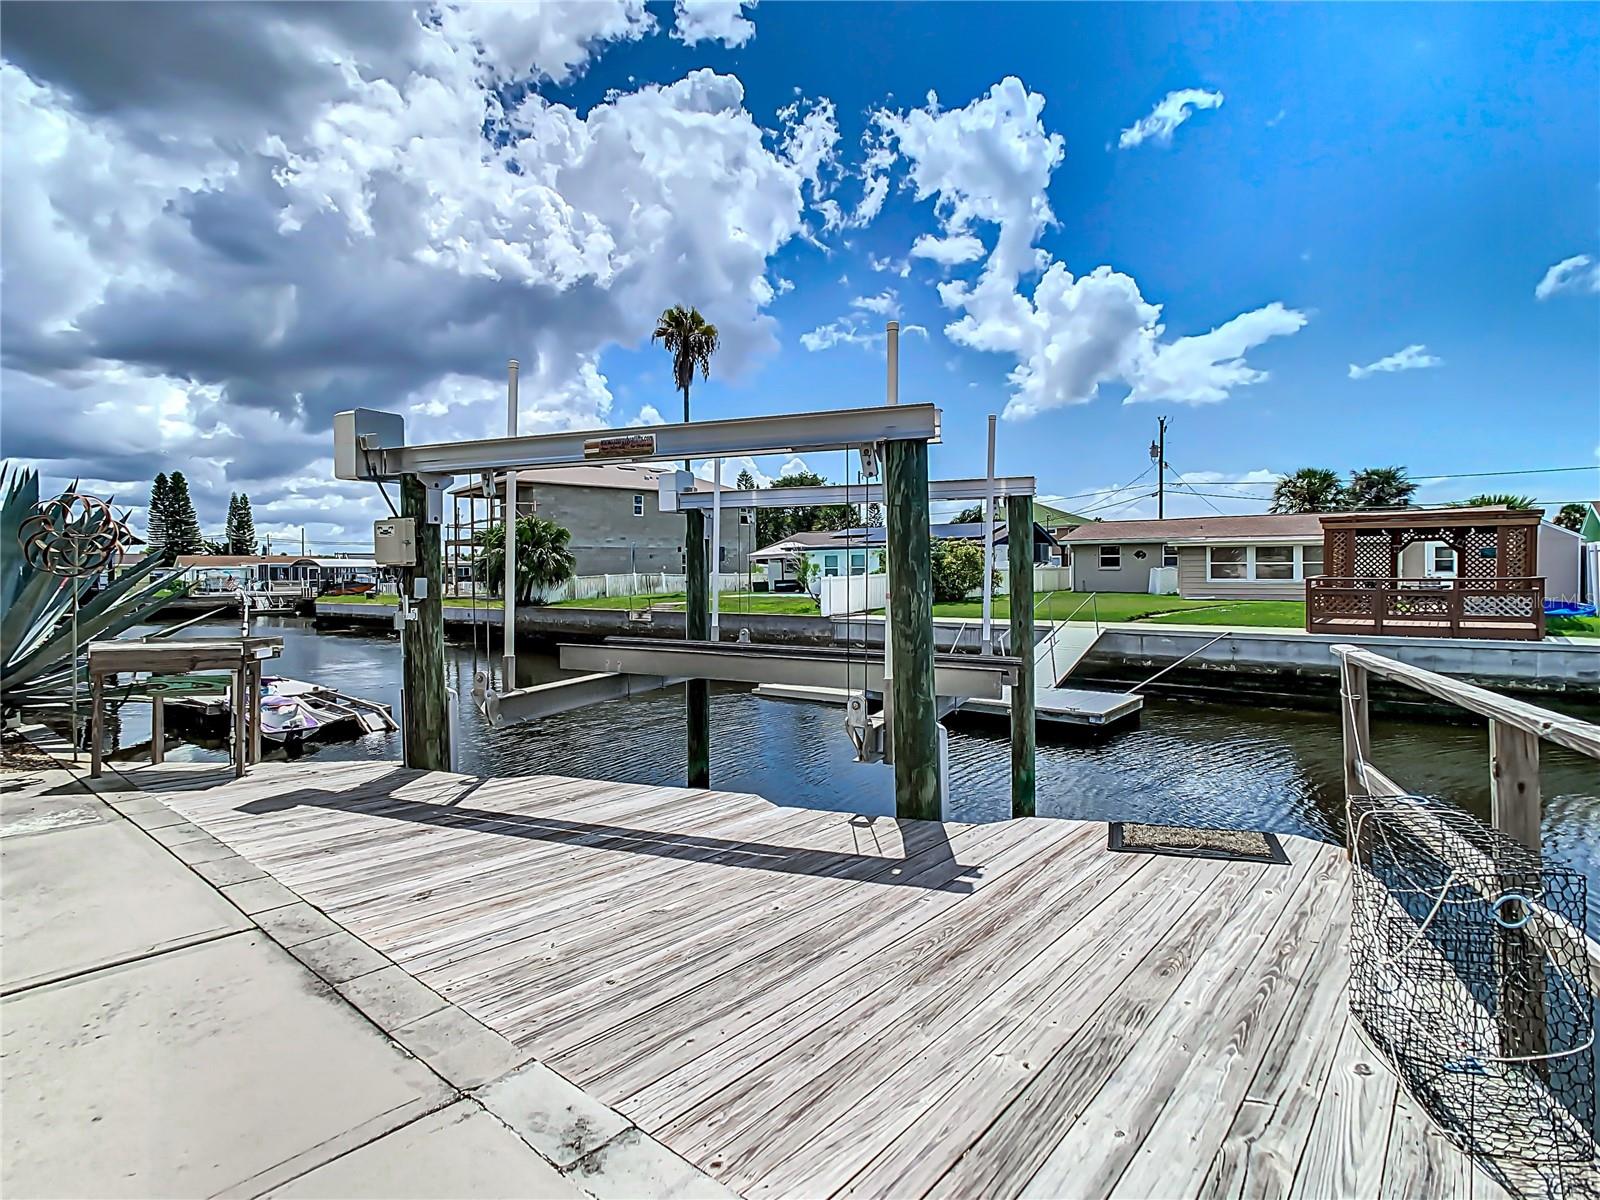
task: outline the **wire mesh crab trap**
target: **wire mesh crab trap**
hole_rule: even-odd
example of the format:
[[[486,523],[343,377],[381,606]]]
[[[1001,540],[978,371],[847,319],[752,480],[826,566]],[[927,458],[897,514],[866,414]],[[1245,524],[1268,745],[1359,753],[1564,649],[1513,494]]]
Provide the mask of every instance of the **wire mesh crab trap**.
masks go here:
[[[1564,1180],[1588,1174],[1595,1155],[1594,998],[1583,934],[1587,885],[1581,873],[1544,863],[1524,846],[1452,806],[1419,797],[1351,797],[1350,818],[1353,888],[1350,1001],[1352,1013],[1410,1090],[1448,1136],[1465,1150],[1494,1164],[1533,1170],[1556,1192]]]

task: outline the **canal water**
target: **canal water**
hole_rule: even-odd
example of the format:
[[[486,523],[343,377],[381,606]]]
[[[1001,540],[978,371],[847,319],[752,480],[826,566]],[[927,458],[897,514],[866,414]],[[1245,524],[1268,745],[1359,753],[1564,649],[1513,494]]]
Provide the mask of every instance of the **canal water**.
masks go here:
[[[1123,820],[1262,830],[1338,840],[1342,821],[1341,741],[1336,713],[1150,697],[1139,728],[1095,745],[1042,741],[1037,752],[1039,815],[1103,821]],[[447,683],[456,690],[457,769],[478,775],[563,774],[646,784],[682,784],[685,768],[682,688],[670,689],[494,730],[482,721],[470,698],[472,674],[484,648],[455,642],[447,646]],[[784,804],[884,815],[893,813],[892,768],[854,763],[836,706],[757,699],[746,686],[713,685],[711,784],[722,790],[754,792]],[[1393,777],[1420,793],[1448,798],[1480,815],[1488,815],[1487,735],[1484,725],[1373,717],[1375,757]],[[260,618],[254,631],[284,637],[284,654],[269,670],[397,706],[400,687],[400,648],[394,634],[312,629],[308,619]],[[1600,935],[1600,765],[1547,743],[1543,765],[1546,858],[1582,871],[1589,878],[1589,929]],[[951,820],[995,821],[1009,815],[1009,745],[1004,729],[950,731]],[[374,734],[341,742],[311,744],[305,754],[322,760],[400,758],[398,734]],[[148,739],[148,707],[129,703],[114,724],[123,754],[139,754]],[[519,683],[560,676],[552,657],[527,654],[519,664]],[[224,757],[223,751],[188,745],[168,752],[171,759]],[[191,626],[189,636],[213,636],[231,624]]]

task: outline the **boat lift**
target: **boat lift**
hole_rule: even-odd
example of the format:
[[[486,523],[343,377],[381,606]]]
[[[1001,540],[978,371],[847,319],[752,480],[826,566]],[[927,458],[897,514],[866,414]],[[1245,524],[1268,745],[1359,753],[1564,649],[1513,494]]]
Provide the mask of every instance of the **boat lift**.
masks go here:
[[[881,690],[887,719],[876,733],[862,702],[851,717],[859,751],[894,761],[897,815],[937,820],[942,816],[940,697],[997,696],[1009,685],[1012,702],[1013,815],[1032,815],[1034,804],[1033,656],[1014,658],[934,655],[928,501],[1004,495],[1011,528],[1032,529],[1033,479],[970,480],[929,487],[927,445],[940,437],[940,411],[930,404],[895,404],[866,408],[408,445],[403,416],[365,408],[338,413],[334,422],[336,478],[400,482],[401,509],[389,528],[389,564],[400,568],[405,696],[403,719],[406,765],[442,771],[450,764],[449,725],[444,686],[441,538],[444,490],[454,476],[564,465],[647,462],[844,449],[860,452],[864,475],[884,477],[880,484],[788,489],[769,494],[683,489],[679,472],[672,475],[671,499],[686,516],[687,641],[672,643],[615,638],[598,646],[560,646],[562,666],[590,671],[583,679],[480,696],[491,716],[514,719],[513,710],[549,712],[628,694],[679,679],[687,681],[688,785],[709,787],[709,680],[815,683],[821,673],[860,671],[861,691]],[[723,643],[711,640],[705,511],[726,502],[789,507],[810,503],[875,502],[883,503],[887,521],[888,637],[884,654]],[[1031,538],[1012,538],[1013,644],[1031,643]]]

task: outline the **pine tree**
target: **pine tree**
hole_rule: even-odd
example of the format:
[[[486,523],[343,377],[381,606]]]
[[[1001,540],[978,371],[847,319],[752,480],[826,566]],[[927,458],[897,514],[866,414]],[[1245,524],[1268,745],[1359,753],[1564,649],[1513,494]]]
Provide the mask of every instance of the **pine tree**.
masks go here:
[[[203,548],[203,537],[193,503],[190,497],[187,481],[182,472],[174,471],[169,479],[170,505],[167,517],[165,547],[171,556],[199,554]]]
[[[153,482],[147,507],[146,524],[146,540],[151,554],[164,552],[168,534],[168,519],[171,503],[170,485],[166,473],[158,473]]]
[[[255,553],[257,542],[250,501],[247,494],[231,494],[230,499],[225,534],[229,554],[246,555]]]

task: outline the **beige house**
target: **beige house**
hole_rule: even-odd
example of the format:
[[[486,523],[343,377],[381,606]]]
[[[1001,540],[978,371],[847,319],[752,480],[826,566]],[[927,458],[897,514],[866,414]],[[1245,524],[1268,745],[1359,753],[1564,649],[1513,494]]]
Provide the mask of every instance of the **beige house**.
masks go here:
[[[1325,536],[1322,514],[1255,514],[1152,520],[1095,522],[1077,527],[1064,535],[1075,590],[1119,592],[1172,591],[1191,599],[1306,599],[1305,580],[1324,574]],[[1447,530],[1427,532],[1434,522],[1446,526],[1502,514],[1503,510],[1410,508],[1385,512],[1327,514],[1331,525],[1401,523],[1417,531],[1397,541],[1392,571],[1396,577],[1417,582],[1455,580],[1470,575]],[[1575,597],[1579,590],[1578,537],[1525,512],[1518,519],[1537,528],[1532,537],[1545,597]],[[1153,586],[1152,568],[1174,569],[1165,579],[1171,586]]]
[[[1322,574],[1323,533],[1319,514],[1261,514],[1255,515],[1096,522],[1077,527],[1065,535],[1075,591],[1151,592],[1153,567],[1174,569],[1176,593],[1186,598],[1303,600],[1305,577]]]

